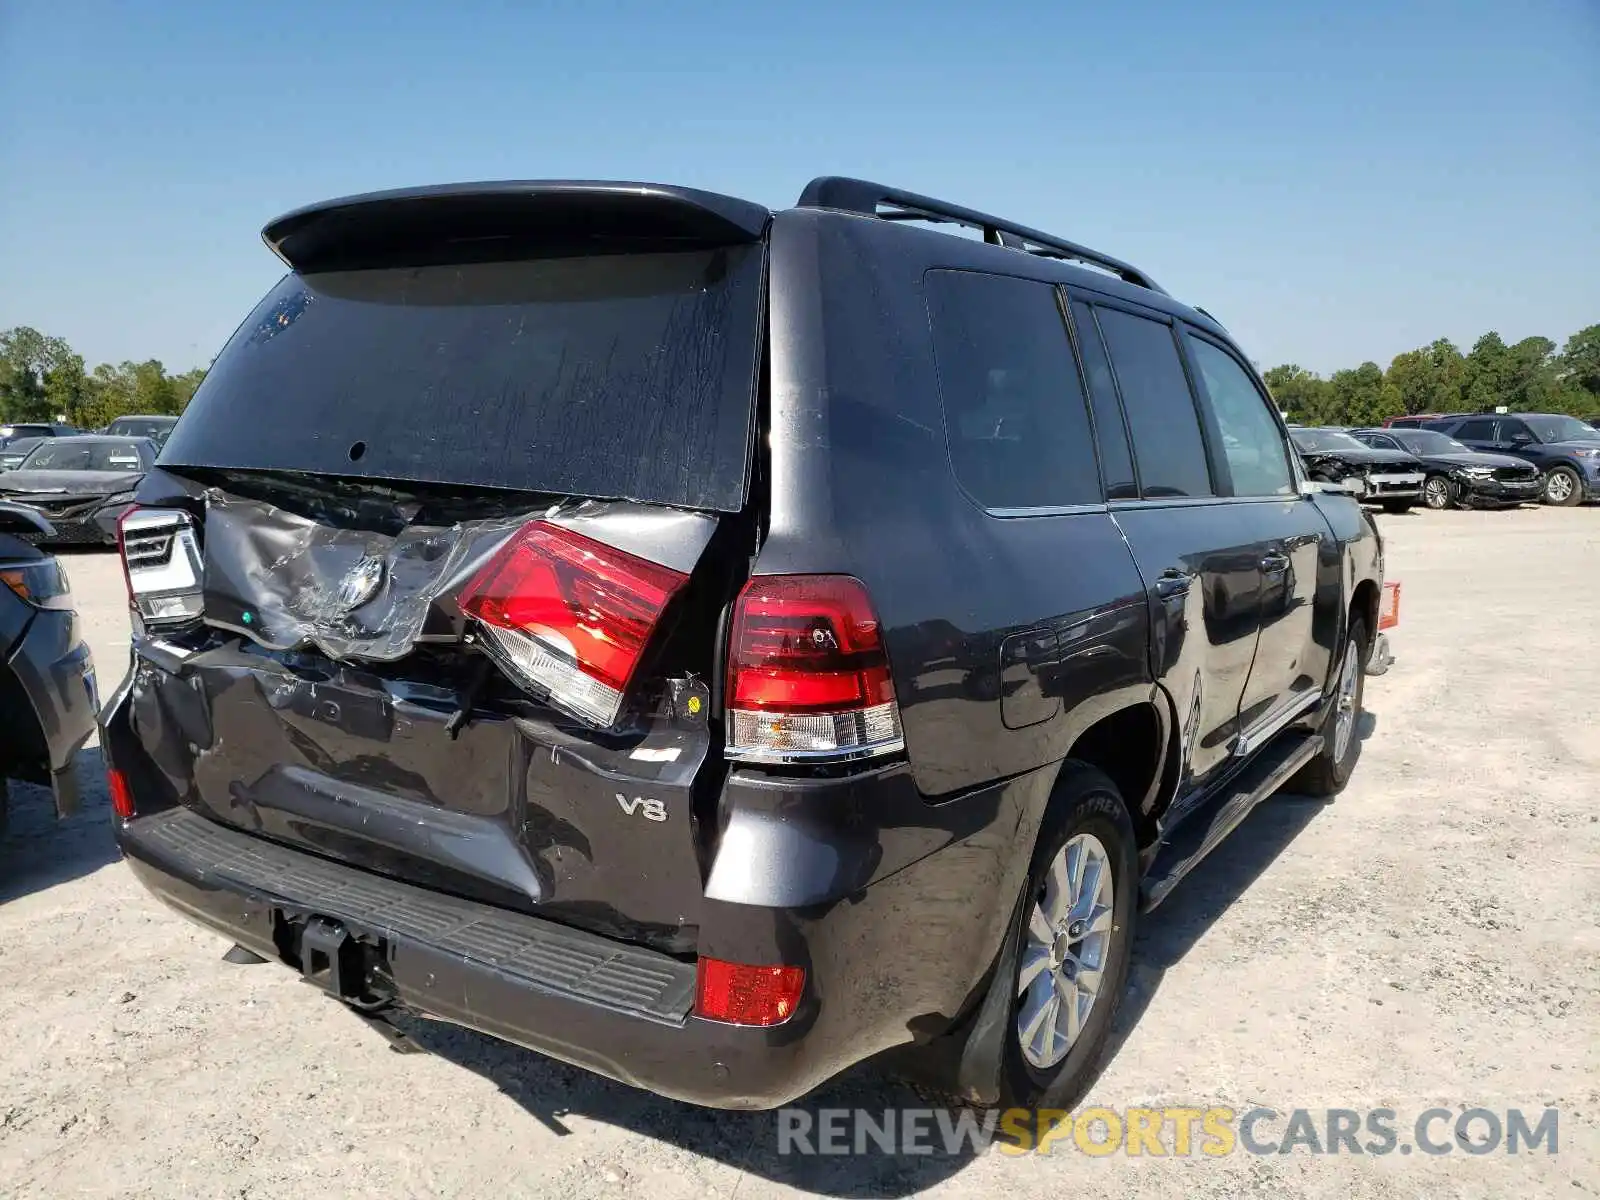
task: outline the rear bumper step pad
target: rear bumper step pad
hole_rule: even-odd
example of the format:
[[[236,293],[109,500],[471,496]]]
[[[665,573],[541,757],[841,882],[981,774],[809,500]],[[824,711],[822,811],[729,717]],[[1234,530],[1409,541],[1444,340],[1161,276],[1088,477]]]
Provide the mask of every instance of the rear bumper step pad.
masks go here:
[[[268,906],[334,918],[352,928],[399,944],[410,943],[482,966],[515,983],[562,998],[598,1005],[619,1013],[680,1026],[691,1010],[695,983],[695,965],[530,916],[431,891],[310,855],[221,825],[185,808],[132,820],[118,832],[124,853],[201,889],[227,891]]]

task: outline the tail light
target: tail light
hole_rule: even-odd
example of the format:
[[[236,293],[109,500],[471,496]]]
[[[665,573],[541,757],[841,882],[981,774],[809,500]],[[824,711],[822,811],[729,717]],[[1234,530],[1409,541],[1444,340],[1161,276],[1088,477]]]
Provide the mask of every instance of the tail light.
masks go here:
[[[187,511],[141,507],[126,508],[118,522],[118,538],[131,608],[148,624],[172,624],[192,620],[203,612],[202,561],[192,520]]]
[[[709,958],[700,958],[697,965],[696,1015],[706,1019],[751,1026],[772,1026],[787,1020],[795,1012],[804,986],[805,970],[795,966],[759,966],[733,963]]]
[[[36,607],[47,608],[70,609],[74,606],[68,580],[58,560],[53,557],[37,561],[0,567],[0,581],[22,600]]]
[[[904,749],[901,724],[888,662],[875,614],[863,583],[848,576],[777,575],[752,577],[737,599],[733,620],[726,697],[729,730],[727,756],[734,760],[776,762],[842,761],[895,753]]]
[[[687,580],[687,575],[636,557],[566,529],[540,521],[524,526],[461,591],[457,606],[483,628],[485,648],[519,684],[545,694],[553,707],[605,728],[615,722],[650,637],[666,605]]]
[[[123,820],[129,820],[136,814],[133,798],[124,774],[115,767],[107,767],[107,781],[113,810],[117,817]]]

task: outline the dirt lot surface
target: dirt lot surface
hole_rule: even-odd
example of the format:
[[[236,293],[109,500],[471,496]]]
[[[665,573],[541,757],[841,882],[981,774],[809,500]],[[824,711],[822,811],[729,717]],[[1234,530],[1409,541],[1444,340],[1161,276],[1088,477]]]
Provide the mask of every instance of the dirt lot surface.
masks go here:
[[[1283,795],[1266,804],[1142,926],[1120,1045],[1089,1097],[1092,1104],[1397,1109],[1402,1143],[1426,1108],[1559,1109],[1559,1153],[1352,1156],[1086,1157],[1067,1144],[1050,1156],[780,1157],[773,1115],[714,1113],[664,1101],[476,1035],[422,1022],[410,1026],[433,1054],[397,1056],[370,1029],[279,967],[225,965],[222,942],[148,899],[115,855],[98,777],[85,813],[57,827],[42,791],[14,786],[12,830],[0,850],[0,1187],[4,1196],[351,1196],[750,1197],[769,1194],[996,1196],[1580,1196],[1600,1192],[1600,692],[1596,679],[1600,580],[1600,509],[1418,514],[1381,518],[1405,601],[1394,670],[1368,683],[1368,741],[1353,784],[1330,806]],[[116,558],[81,553],[67,561],[106,693],[125,669],[127,633]],[[915,1093],[860,1070],[810,1099],[808,1107],[921,1105]]]

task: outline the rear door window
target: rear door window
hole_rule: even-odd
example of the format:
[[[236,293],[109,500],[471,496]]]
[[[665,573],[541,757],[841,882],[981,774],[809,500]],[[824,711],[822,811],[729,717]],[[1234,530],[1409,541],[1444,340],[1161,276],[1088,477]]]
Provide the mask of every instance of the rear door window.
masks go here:
[[[952,469],[958,481],[973,499],[991,509],[1020,509],[1098,503],[1102,499],[1091,431],[1073,353],[1054,288],[1047,283],[971,272],[937,270],[926,273],[925,282]]]
[[[1125,410],[1144,498],[1203,497],[1214,495],[1200,420],[1169,324],[1108,306],[1094,305]]]
[[[1494,441],[1494,421],[1490,419],[1471,419],[1465,421],[1454,430],[1452,435],[1460,440]]]
[[[627,253],[288,275],[257,307],[215,361],[164,449],[165,465],[286,471],[632,500],[730,512],[742,507],[746,488],[759,343],[764,246],[753,244],[666,253]]]
[[[1073,321],[1085,376],[1088,382],[1106,496],[1113,500],[1138,499],[1139,492],[1126,430],[1114,380],[1092,307],[1083,301],[1074,301],[1072,305]]]
[[[1265,399],[1243,367],[1227,352],[1205,338],[1189,335],[1188,343],[1221,437],[1224,460],[1227,464],[1233,496],[1268,497],[1290,495],[1296,491],[1281,430]]]

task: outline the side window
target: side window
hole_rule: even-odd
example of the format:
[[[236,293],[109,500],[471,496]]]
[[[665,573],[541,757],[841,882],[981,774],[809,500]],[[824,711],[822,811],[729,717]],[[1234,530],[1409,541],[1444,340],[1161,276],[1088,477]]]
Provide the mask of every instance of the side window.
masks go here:
[[[1455,429],[1453,436],[1460,440],[1471,440],[1490,441],[1494,440],[1494,423],[1492,419],[1474,419],[1465,421]]]
[[[1231,355],[1205,339],[1190,337],[1188,341],[1221,435],[1223,453],[1231,477],[1233,496],[1291,496],[1295,489],[1279,426],[1246,371]]]
[[[1094,306],[1126,412],[1144,498],[1198,497],[1214,495],[1199,420],[1170,326],[1117,309]]]
[[[1086,408],[1067,331],[1052,285],[1009,277],[941,270],[928,272],[925,281],[951,461],[956,478],[974,499],[989,508],[1024,508],[1101,502],[1102,496]]]
[[[1538,440],[1524,422],[1516,420],[1508,420],[1502,419],[1499,423],[1498,440],[1508,443],[1530,444]]]
[[[1071,307],[1078,338],[1080,356],[1088,382],[1100,454],[1100,461],[1108,499],[1137,499],[1139,494],[1120,404],[1111,370],[1091,306],[1081,301],[1073,301]]]

